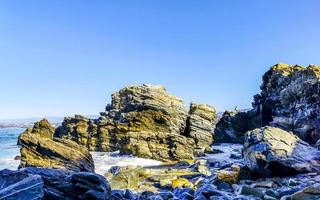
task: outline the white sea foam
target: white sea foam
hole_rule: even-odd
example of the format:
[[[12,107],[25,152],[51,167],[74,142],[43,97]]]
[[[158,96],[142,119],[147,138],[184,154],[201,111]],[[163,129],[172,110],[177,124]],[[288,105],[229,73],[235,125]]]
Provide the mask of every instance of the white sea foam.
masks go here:
[[[108,152],[91,152],[92,155],[94,160],[95,168],[95,172],[99,174],[103,175],[113,166],[128,166],[132,165],[139,166],[154,166],[159,165],[162,163],[159,161],[148,159],[139,158],[131,156],[121,156],[120,157],[119,152],[106,153]]]

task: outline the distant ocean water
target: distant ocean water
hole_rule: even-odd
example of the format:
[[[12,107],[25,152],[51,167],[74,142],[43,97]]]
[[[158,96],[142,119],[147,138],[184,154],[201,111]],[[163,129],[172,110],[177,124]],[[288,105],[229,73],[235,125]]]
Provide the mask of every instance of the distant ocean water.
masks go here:
[[[26,129],[23,128],[0,128],[0,170],[4,169],[8,169],[15,170],[18,168],[20,160],[14,160],[14,156],[20,155],[19,147],[17,144],[17,139],[19,135]],[[161,164],[161,162],[153,160],[147,159],[138,158],[130,156],[120,156],[118,152],[113,152],[109,153],[103,152],[91,152],[94,160],[96,173],[103,174],[107,172],[112,166],[124,166],[133,165],[148,166],[152,166]]]
[[[14,156],[20,155],[19,147],[17,145],[17,139],[20,133],[21,133],[26,129],[22,128],[0,128],[0,170],[3,169],[10,169],[14,170],[18,168],[19,162],[19,160],[14,160]]]

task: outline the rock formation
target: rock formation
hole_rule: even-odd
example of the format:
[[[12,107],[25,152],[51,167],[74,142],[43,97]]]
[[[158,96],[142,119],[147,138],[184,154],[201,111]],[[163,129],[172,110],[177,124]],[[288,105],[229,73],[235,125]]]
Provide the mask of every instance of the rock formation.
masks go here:
[[[211,106],[200,104],[191,104],[189,113],[185,108],[182,100],[167,93],[165,88],[161,86],[141,85],[143,86],[130,86],[122,89],[118,92],[112,94],[112,101],[98,119],[93,120],[77,115],[73,118],[65,118],[62,126],[57,128],[55,135],[57,137],[70,139],[82,145],[87,146],[89,150],[102,151],[110,151],[119,150],[124,154],[130,154],[141,157],[162,160],[192,159],[196,148],[200,148],[203,151],[210,149],[213,139],[212,132],[216,115],[215,111]]]
[[[261,86],[261,93],[255,96],[253,106],[261,112],[262,120],[262,125],[269,125],[276,126],[288,131],[292,131],[302,139],[311,143],[315,143],[320,137],[320,66],[311,65],[306,68],[296,65],[292,66],[285,64],[277,64],[264,74],[263,78],[263,82]]]
[[[71,200],[86,199],[99,200],[110,199],[111,191],[109,184],[103,176],[97,174],[85,172],[74,172],[70,171],[28,167],[22,170],[17,171],[5,170],[0,171],[0,199],[67,199]]]
[[[226,111],[216,125],[215,134],[215,142],[243,142],[243,137],[245,132],[260,127],[268,125],[278,127],[288,131],[292,131],[302,139],[312,144],[316,143],[320,138],[320,67],[315,65],[311,65],[306,68],[296,65],[292,66],[285,64],[276,64],[269,69],[263,76],[263,80],[260,94],[255,95],[252,110],[240,112],[241,111]]]
[[[281,129],[267,126],[259,129],[255,129],[246,133],[243,152],[245,161],[250,170],[261,176],[287,176],[305,172],[320,172],[320,151],[300,139],[295,135],[293,133],[287,132]]]
[[[256,110],[242,111],[238,110],[235,110],[231,111],[225,111],[220,119],[216,125],[214,132],[214,137],[215,143],[243,143],[244,139],[244,135],[247,131],[252,130],[256,128],[261,127],[261,119],[259,113],[256,112]]]
[[[89,152],[86,148],[70,140],[53,137],[54,132],[54,128],[49,124],[47,120],[42,120],[36,123],[32,129],[28,129],[23,133],[19,137],[19,143],[21,146],[20,152],[21,154],[21,167],[26,167],[30,166],[35,167],[42,167],[51,168],[66,169],[76,171],[85,171],[94,172],[94,166],[92,157]]]

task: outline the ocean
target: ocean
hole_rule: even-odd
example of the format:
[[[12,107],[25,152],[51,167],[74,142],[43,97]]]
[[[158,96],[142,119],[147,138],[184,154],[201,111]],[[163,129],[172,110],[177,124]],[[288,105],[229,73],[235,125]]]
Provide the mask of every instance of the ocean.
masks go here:
[[[20,149],[17,143],[17,139],[19,135],[26,129],[24,128],[0,128],[0,170],[5,169],[15,170],[18,169],[19,163],[20,161],[13,158],[20,155]],[[162,163],[159,161],[148,159],[138,158],[131,156],[122,156],[117,152],[91,152],[94,160],[95,166],[95,172],[103,175],[113,166],[126,166],[130,165],[149,166],[154,166]]]
[[[3,169],[9,169],[14,170],[18,168],[19,164],[19,160],[15,160],[14,157],[20,155],[20,153],[19,148],[17,144],[17,139],[20,133],[21,133],[26,129],[22,128],[0,128],[0,150],[1,148],[0,155],[0,170]]]

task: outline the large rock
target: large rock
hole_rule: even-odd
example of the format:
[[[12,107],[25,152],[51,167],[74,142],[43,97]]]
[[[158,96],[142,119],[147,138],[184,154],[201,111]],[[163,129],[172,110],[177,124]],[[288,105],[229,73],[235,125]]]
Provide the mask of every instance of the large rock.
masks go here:
[[[306,172],[320,172],[320,151],[300,139],[294,134],[278,128],[268,126],[259,129],[255,129],[246,133],[243,152],[245,161],[249,169],[260,176],[283,176]]]
[[[70,139],[80,144],[87,146],[89,150],[102,151],[112,151],[119,150],[124,154],[130,154],[141,157],[162,160],[169,160],[192,159],[196,148],[201,147],[203,151],[213,143],[212,132],[216,115],[215,111],[211,106],[199,104],[191,104],[189,113],[185,108],[182,100],[167,93],[163,86],[142,85],[140,86],[130,86],[122,89],[118,92],[112,94],[112,101],[98,119],[92,120],[86,118],[78,115],[73,118],[65,118],[62,126],[57,128],[55,136]]]
[[[229,111],[225,111],[220,119],[216,125],[214,132],[214,137],[215,143],[240,143],[242,144],[244,140],[244,135],[247,131],[252,130],[256,128],[261,127],[261,120],[260,115],[254,108],[253,110],[245,111],[235,110]]]
[[[311,143],[315,143],[320,137],[320,75],[320,66],[311,65],[306,68],[296,65],[292,66],[285,64],[277,64],[264,74],[263,78],[263,82],[261,86],[261,93],[255,96],[253,106],[261,113],[263,125],[273,125],[289,131],[292,131],[302,139]]]
[[[37,175],[30,174],[19,171],[13,171],[4,169],[6,170],[0,170],[0,199],[12,200],[19,199],[31,199],[38,200],[42,199],[44,195],[43,188],[44,184],[42,178],[41,180],[41,176]]]
[[[212,106],[208,105],[201,104],[191,103],[189,112],[189,116],[187,120],[187,128],[185,131],[188,135],[190,137],[194,139],[198,148],[210,148],[212,143],[213,143],[213,124],[215,123],[216,117],[216,112],[214,108]]]
[[[87,172],[76,172],[70,171],[28,167],[22,170],[17,171],[5,170],[0,171],[0,199],[51,199],[67,199],[72,200],[83,199],[101,200],[110,199],[111,191],[109,184],[103,176]]]
[[[30,166],[35,167],[41,167],[62,169],[66,169],[76,171],[83,171],[94,172],[94,165],[92,157],[89,152],[87,148],[67,139],[63,139],[50,136],[46,133],[51,133],[53,134],[52,130],[54,128],[47,124],[47,129],[35,129],[37,128],[28,129],[23,133],[19,137],[19,142],[21,146],[20,152],[21,154],[21,167],[26,167]],[[43,120],[36,124],[40,124],[47,123],[47,120]]]

